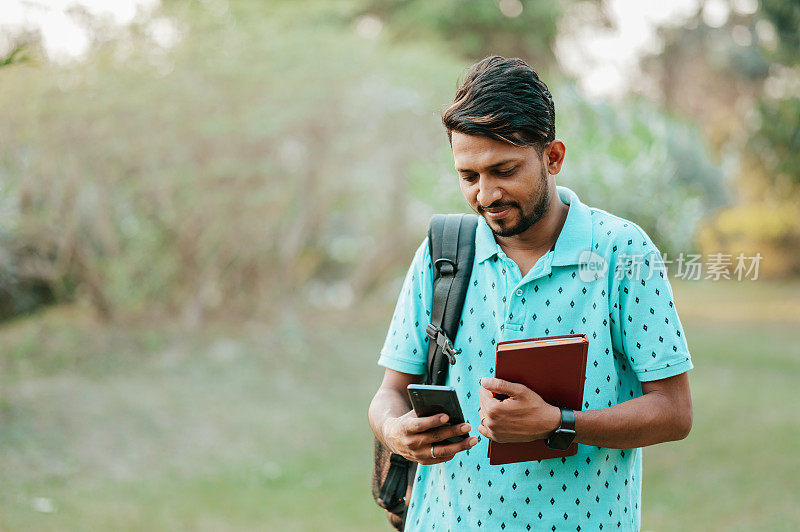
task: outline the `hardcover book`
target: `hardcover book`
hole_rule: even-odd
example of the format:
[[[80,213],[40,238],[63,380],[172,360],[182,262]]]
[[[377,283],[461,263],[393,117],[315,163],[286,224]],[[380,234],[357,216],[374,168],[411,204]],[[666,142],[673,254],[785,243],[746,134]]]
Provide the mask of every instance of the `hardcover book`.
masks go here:
[[[582,410],[588,343],[585,334],[563,335],[499,342],[496,349],[496,360],[494,376],[500,379],[523,384],[538,394],[548,403],[555,406],[576,410]],[[498,443],[490,440],[488,456],[492,465],[565,457],[576,455],[578,443],[573,443],[566,451],[558,451],[547,448],[544,440],[516,443]]]

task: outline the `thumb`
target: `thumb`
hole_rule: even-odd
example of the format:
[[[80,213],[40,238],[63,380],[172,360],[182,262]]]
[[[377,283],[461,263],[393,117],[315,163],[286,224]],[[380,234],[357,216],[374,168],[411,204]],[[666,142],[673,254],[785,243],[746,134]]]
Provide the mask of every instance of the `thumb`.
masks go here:
[[[496,378],[483,377],[480,382],[482,387],[493,393],[503,394],[512,397],[519,394],[524,386],[520,384]]]

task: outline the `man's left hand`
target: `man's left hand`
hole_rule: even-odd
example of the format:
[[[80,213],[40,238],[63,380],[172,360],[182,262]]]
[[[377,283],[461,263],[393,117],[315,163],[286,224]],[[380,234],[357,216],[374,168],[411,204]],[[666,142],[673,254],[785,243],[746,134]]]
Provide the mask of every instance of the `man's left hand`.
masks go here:
[[[480,404],[479,416],[481,423],[478,429],[481,434],[494,441],[501,443],[530,441],[547,438],[560,424],[561,416],[559,407],[548,404],[536,393],[524,385],[495,378],[483,377],[480,382],[479,398]],[[508,396],[504,399],[495,398],[494,393]]]

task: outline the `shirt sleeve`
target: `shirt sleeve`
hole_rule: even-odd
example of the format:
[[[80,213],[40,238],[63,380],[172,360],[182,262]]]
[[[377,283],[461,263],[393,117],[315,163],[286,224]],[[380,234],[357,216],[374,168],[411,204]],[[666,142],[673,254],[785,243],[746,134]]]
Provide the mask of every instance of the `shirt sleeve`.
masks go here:
[[[643,254],[629,256],[621,267],[621,274],[615,275],[619,279],[617,304],[619,325],[615,344],[625,355],[640,381],[652,381],[677,375],[693,368],[683,328],[674,305],[673,293],[659,251],[655,249]]]
[[[380,353],[378,364],[387,368],[404,373],[420,375],[426,373],[428,343],[429,338],[426,333],[426,328],[429,322],[432,303],[432,290],[433,272],[427,237],[417,250],[403,283],[385,341]]]

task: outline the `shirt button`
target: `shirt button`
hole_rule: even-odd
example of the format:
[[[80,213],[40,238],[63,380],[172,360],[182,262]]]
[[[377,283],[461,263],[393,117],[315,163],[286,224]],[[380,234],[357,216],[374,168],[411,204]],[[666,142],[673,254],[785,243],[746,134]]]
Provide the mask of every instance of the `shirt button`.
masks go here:
[[[516,293],[517,296],[522,296],[523,294],[523,290],[521,289],[517,289],[515,293]]]

